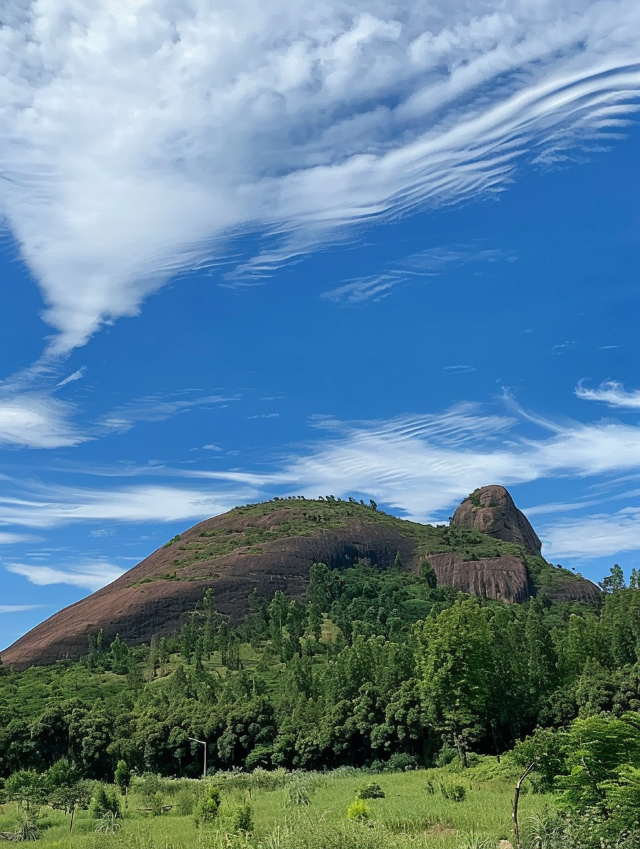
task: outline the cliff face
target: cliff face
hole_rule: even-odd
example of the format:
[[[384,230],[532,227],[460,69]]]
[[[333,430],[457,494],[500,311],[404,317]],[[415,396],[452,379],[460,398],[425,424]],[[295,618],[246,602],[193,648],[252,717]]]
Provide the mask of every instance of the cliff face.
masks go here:
[[[493,538],[522,545],[531,553],[537,555],[541,554],[541,542],[525,515],[517,508],[510,494],[504,487],[493,485],[475,490],[456,510],[452,518],[452,524],[460,528],[473,529]]]
[[[236,620],[245,613],[249,594],[255,589],[269,599],[278,589],[293,597],[304,598],[311,565],[321,561],[334,568],[344,568],[360,560],[386,569],[396,563],[417,573],[426,557],[434,568],[439,583],[472,594],[519,604],[542,589],[548,597],[590,602],[599,596],[599,590],[592,584],[534,557],[541,580],[533,581],[526,564],[527,556],[541,545],[534,531],[502,487],[488,487],[474,493],[481,506],[465,501],[456,512],[451,528],[418,525],[354,503],[309,501],[272,502],[240,508],[200,523],[166,544],[113,583],[49,618],[2,652],[2,662],[16,668],[49,664],[64,658],[76,659],[87,651],[88,636],[102,629],[107,643],[118,633],[130,645],[148,642],[152,636],[175,632],[209,587],[213,590],[218,610]],[[489,536],[481,535],[478,523],[489,530]]]
[[[462,555],[453,553],[430,555],[428,559],[434,569],[439,585],[451,586],[469,594],[516,603],[523,603],[536,593],[531,582],[525,565],[521,557],[511,555],[475,561],[466,561]]]

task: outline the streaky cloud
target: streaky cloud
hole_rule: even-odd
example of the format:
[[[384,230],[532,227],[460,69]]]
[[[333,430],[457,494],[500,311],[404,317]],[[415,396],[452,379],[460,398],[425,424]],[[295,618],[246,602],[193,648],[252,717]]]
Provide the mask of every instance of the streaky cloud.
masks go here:
[[[10,572],[24,577],[31,583],[38,586],[48,586],[56,584],[64,584],[95,591],[112,582],[122,575],[125,570],[105,562],[101,561],[93,564],[89,563],[66,569],[21,563],[13,563],[5,564],[5,569]]]
[[[328,493],[341,497],[361,493],[417,521],[442,521],[452,506],[478,486],[494,483],[509,486],[565,476],[590,481],[605,477],[619,482],[640,473],[640,427],[613,421],[555,423],[513,410],[511,415],[489,413],[477,404],[459,404],[437,415],[407,415],[388,420],[356,422],[342,422],[321,417],[313,421],[317,436],[305,448],[271,460],[272,471],[262,472],[249,469],[209,470],[160,466],[84,469],[86,475],[124,478],[135,476],[135,484],[85,487],[13,482],[10,493],[0,497],[0,525],[51,528],[74,523],[93,523],[104,529],[105,523],[170,522],[193,520],[219,514],[237,505],[285,494],[301,494],[311,497]],[[600,501],[600,495],[583,501],[584,508]],[[548,512],[543,504],[537,512]]]
[[[585,386],[583,382],[579,383],[575,390],[575,394],[580,398],[584,400],[600,402],[604,403],[612,408],[640,410],[640,390],[628,391],[625,390],[623,384],[616,381],[605,381],[599,385],[597,389],[590,389]]]
[[[640,549],[640,507],[634,506],[611,514],[603,513],[555,522],[543,528],[541,534],[545,547],[546,556],[556,559],[568,557],[590,560],[623,552]]]
[[[43,605],[31,604],[13,604],[11,605],[0,605],[0,614],[4,614],[30,611],[38,608]]]
[[[10,0],[4,5],[0,60],[4,82],[0,132],[1,212],[45,298],[45,319],[56,332],[48,347],[49,356],[61,356],[82,345],[105,323],[137,314],[145,297],[185,270],[224,263],[239,252],[238,235],[258,234],[273,247],[236,262],[235,278],[267,275],[284,263],[346,237],[355,227],[506,190],[522,161],[548,167],[622,134],[640,94],[640,10],[635,0],[567,0],[541,5],[519,0],[481,1],[468,8],[438,0],[405,5],[373,0],[365,12],[355,0],[284,4],[282,0],[205,4],[154,0],[126,11],[114,0],[74,4],[67,0]]]

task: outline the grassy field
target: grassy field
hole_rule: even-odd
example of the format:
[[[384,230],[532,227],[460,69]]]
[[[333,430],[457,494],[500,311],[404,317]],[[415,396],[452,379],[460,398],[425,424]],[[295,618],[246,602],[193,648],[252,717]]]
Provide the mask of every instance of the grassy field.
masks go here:
[[[209,779],[208,784],[217,783],[221,790],[219,814],[211,825],[196,827],[194,816],[184,813],[204,790],[204,782],[161,780],[159,785],[163,803],[172,809],[157,816],[143,810],[149,804],[141,794],[142,787],[139,783],[130,794],[119,830],[112,834],[95,833],[96,822],[86,810],[77,813],[73,833],[69,835],[69,816],[43,807],[39,821],[41,845],[50,849],[167,849],[258,847],[265,849],[373,849],[415,847],[419,849],[493,849],[502,840],[513,840],[511,814],[514,780],[509,764],[497,765],[492,758],[484,758],[478,766],[461,773],[449,768],[374,775],[347,769],[325,774],[298,773],[274,776],[268,773]],[[361,787],[374,781],[384,790],[384,798],[366,799],[369,819],[353,822],[346,813]],[[521,800],[521,824],[544,812],[551,798],[529,792]],[[254,824],[249,835],[237,829],[238,811],[249,803]],[[17,813],[14,805],[5,805],[0,816],[0,832],[15,828]]]

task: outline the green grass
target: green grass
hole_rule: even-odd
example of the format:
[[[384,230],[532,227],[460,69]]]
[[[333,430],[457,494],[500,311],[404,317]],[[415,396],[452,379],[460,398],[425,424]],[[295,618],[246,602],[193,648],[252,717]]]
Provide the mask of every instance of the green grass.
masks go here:
[[[193,816],[179,816],[175,809],[156,818],[142,811],[146,803],[135,792],[131,794],[120,833],[113,835],[95,834],[95,824],[86,811],[77,813],[73,834],[68,834],[69,818],[60,812],[43,809],[40,819],[42,849],[210,849],[244,847],[267,849],[388,849],[460,849],[471,834],[496,847],[500,839],[512,839],[511,811],[514,769],[508,762],[498,765],[493,758],[483,758],[478,766],[461,773],[450,768],[375,775],[375,779],[385,792],[385,798],[366,800],[370,816],[368,823],[349,822],[346,811],[362,785],[372,777],[352,769],[323,774],[264,775],[261,781],[256,774],[235,778],[221,777],[222,800],[218,819],[213,827],[196,829]],[[251,836],[233,834],[233,820],[238,807],[250,800],[255,828]],[[550,798],[529,793],[521,799],[521,821],[544,810]],[[161,781],[166,804],[175,804],[177,791],[186,787],[201,788],[200,781]],[[288,784],[297,781],[308,785],[309,805],[292,805]],[[461,784],[467,791],[463,802],[448,800],[440,789],[441,785]],[[0,817],[0,831],[10,831],[16,818],[15,805],[5,805]],[[233,786],[245,781],[254,785],[251,789]],[[258,786],[267,782],[278,785],[275,790]]]

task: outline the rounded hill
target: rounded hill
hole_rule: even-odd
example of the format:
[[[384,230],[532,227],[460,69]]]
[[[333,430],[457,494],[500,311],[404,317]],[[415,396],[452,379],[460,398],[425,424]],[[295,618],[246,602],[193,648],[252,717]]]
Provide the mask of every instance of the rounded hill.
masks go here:
[[[130,645],[148,642],[152,636],[174,633],[210,587],[220,613],[238,621],[246,611],[248,598],[253,590],[270,599],[278,589],[292,597],[304,598],[311,566],[318,562],[340,570],[361,561],[385,570],[394,566],[418,573],[427,560],[441,585],[451,586],[468,593],[511,602],[522,602],[539,593],[554,599],[594,602],[601,593],[595,585],[561,568],[552,566],[525,543],[536,537],[509,539],[509,531],[491,537],[491,523],[484,517],[489,533],[483,533],[466,520],[461,527],[455,517],[450,526],[424,525],[395,517],[378,510],[375,505],[329,498],[316,500],[294,498],[238,507],[225,514],[204,521],[181,533],[111,584],[59,612],[30,631],[2,653],[2,662],[16,668],[48,664],[67,658],[76,659],[87,651],[88,637],[102,630],[108,642],[117,634]]]

